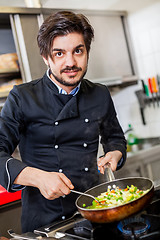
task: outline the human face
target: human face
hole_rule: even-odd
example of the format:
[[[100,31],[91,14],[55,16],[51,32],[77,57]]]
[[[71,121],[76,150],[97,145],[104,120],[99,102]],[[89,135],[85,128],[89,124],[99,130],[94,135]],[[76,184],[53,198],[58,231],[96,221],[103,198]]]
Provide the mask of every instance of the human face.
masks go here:
[[[63,36],[57,36],[53,41],[52,50],[52,60],[49,56],[48,59],[44,59],[45,63],[49,66],[52,72],[51,78],[54,81],[61,87],[69,93],[71,90],[77,86],[84,76],[86,72],[87,68],[88,57],[87,56],[87,52],[82,34],[74,32]]]

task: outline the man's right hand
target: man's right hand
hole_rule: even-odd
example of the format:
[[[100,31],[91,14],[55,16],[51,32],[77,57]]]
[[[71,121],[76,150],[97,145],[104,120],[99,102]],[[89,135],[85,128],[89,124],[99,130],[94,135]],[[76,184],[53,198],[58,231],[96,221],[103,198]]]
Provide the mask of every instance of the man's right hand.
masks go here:
[[[14,184],[18,184],[26,186],[30,186],[37,187],[40,191],[42,195],[46,198],[50,200],[52,200],[61,196],[69,194],[71,189],[75,188],[74,187],[71,182],[63,173],[53,172],[48,172],[38,169],[30,167],[25,167],[17,177],[14,182]]]

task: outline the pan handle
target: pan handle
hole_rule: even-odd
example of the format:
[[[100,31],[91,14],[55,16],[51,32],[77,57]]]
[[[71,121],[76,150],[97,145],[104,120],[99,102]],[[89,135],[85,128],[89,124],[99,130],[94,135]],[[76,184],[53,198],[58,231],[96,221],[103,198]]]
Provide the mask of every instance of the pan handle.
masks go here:
[[[110,162],[109,162],[105,165],[104,170],[105,168],[105,176],[107,180],[107,181],[111,181],[115,180],[115,177],[113,171],[112,171]]]

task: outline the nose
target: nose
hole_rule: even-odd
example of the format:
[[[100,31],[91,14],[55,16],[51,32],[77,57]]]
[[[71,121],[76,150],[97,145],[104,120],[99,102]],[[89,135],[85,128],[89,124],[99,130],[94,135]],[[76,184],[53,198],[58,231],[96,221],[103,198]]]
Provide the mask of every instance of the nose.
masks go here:
[[[73,54],[69,53],[67,54],[66,55],[66,60],[65,58],[66,61],[65,62],[66,66],[72,67],[73,66],[76,64],[76,61]]]

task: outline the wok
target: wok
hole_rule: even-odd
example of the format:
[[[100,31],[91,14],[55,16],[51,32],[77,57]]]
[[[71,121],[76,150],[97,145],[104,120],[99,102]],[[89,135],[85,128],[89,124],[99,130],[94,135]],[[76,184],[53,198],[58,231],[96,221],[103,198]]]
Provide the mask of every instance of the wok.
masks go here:
[[[99,195],[103,192],[107,191],[108,186],[110,185],[110,186],[114,185],[114,184],[122,189],[126,188],[128,184],[128,186],[134,185],[140,189],[143,190],[149,190],[146,194],[135,200],[131,202],[115,207],[104,209],[87,209],[83,207],[83,204],[87,204],[85,205],[88,206],[92,204],[93,199],[90,198],[83,195],[79,196],[76,201],[76,205],[78,209],[82,216],[92,222],[99,223],[109,223],[122,220],[123,219],[141,211],[151,200],[154,192],[154,187],[153,183],[150,179],[141,177],[130,177],[128,178],[124,178],[108,182],[103,183],[92,188],[86,191],[85,193],[90,194],[94,196],[98,196]]]

